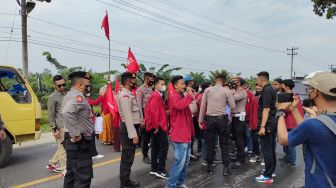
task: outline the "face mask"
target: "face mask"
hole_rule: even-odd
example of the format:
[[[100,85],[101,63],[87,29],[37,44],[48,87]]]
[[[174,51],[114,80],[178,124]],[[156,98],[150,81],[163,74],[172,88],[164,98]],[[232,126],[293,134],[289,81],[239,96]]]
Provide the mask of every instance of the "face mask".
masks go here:
[[[162,92],[166,91],[166,86],[164,84],[160,89],[161,93]]]
[[[256,91],[255,94],[255,96],[257,96],[261,95],[261,91]]]
[[[149,86],[153,86],[154,82],[152,81],[147,81],[147,83]]]
[[[308,93],[309,102],[310,106],[316,106],[315,100],[314,100],[317,96],[313,98],[310,97],[311,93]]]
[[[92,91],[92,84],[87,84],[89,85],[85,85],[84,91],[87,93],[91,93]]]
[[[202,92],[202,87],[199,87],[198,92]]]
[[[132,89],[135,89],[137,85],[136,85],[135,81],[134,83],[132,82],[130,82],[129,85]]]

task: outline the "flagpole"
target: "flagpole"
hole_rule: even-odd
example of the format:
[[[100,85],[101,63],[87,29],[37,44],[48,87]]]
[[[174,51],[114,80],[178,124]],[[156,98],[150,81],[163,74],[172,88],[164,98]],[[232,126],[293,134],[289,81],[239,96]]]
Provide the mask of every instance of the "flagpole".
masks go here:
[[[111,60],[110,55],[111,57],[110,43],[110,39],[109,42],[109,68],[108,77],[108,81],[110,81],[111,71]]]

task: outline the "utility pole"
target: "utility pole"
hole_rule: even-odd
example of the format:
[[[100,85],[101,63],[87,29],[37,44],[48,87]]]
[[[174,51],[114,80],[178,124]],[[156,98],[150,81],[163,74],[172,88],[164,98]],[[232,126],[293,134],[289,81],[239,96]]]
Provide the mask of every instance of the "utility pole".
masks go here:
[[[334,70],[334,67],[336,67],[336,65],[332,64],[327,66],[330,67],[331,72],[335,71]]]
[[[27,13],[28,15],[26,4],[26,0],[21,0],[21,18],[22,36],[22,55],[23,71],[23,75],[26,80],[28,80],[28,49],[27,32]]]
[[[297,48],[294,47],[290,48],[287,48],[288,53],[286,54],[291,56],[291,76],[290,76],[292,80],[293,78],[293,73],[294,69],[293,68],[293,64],[294,56],[297,55],[297,52],[294,52],[300,48],[296,47]]]

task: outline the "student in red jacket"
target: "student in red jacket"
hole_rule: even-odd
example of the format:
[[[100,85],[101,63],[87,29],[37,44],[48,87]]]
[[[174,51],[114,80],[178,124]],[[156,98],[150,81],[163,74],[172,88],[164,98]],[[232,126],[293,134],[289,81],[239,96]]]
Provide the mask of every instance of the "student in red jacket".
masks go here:
[[[151,169],[150,174],[164,179],[168,179],[169,175],[166,170],[165,165],[166,167],[166,162],[169,145],[167,135],[168,127],[168,123],[166,110],[164,104],[164,92],[166,88],[163,77],[156,77],[154,80],[154,91],[149,97],[146,105],[144,110],[145,116],[146,131],[151,133],[152,140],[151,143],[152,148],[151,153],[152,162],[151,163]],[[159,159],[159,163],[157,162]]]
[[[194,127],[192,121],[192,115],[189,106],[194,100],[192,88],[188,87],[187,90],[182,76],[175,76],[172,80],[172,84],[175,90],[175,91],[170,94],[169,102],[170,118],[171,129],[170,130],[170,139],[173,145],[175,153],[175,161],[172,167],[171,171],[170,176],[167,182],[167,187],[170,188],[180,187],[184,187],[183,183],[186,177],[187,173],[188,164],[190,160],[191,148],[191,139],[194,133]],[[188,93],[184,94],[186,89]]]

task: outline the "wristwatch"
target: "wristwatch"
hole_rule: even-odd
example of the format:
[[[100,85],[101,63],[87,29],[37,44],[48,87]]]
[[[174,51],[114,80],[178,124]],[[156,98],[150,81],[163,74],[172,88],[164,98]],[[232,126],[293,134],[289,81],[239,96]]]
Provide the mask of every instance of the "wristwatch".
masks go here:
[[[280,117],[281,116],[286,117],[286,113],[285,110],[281,109],[276,112],[276,117]]]

